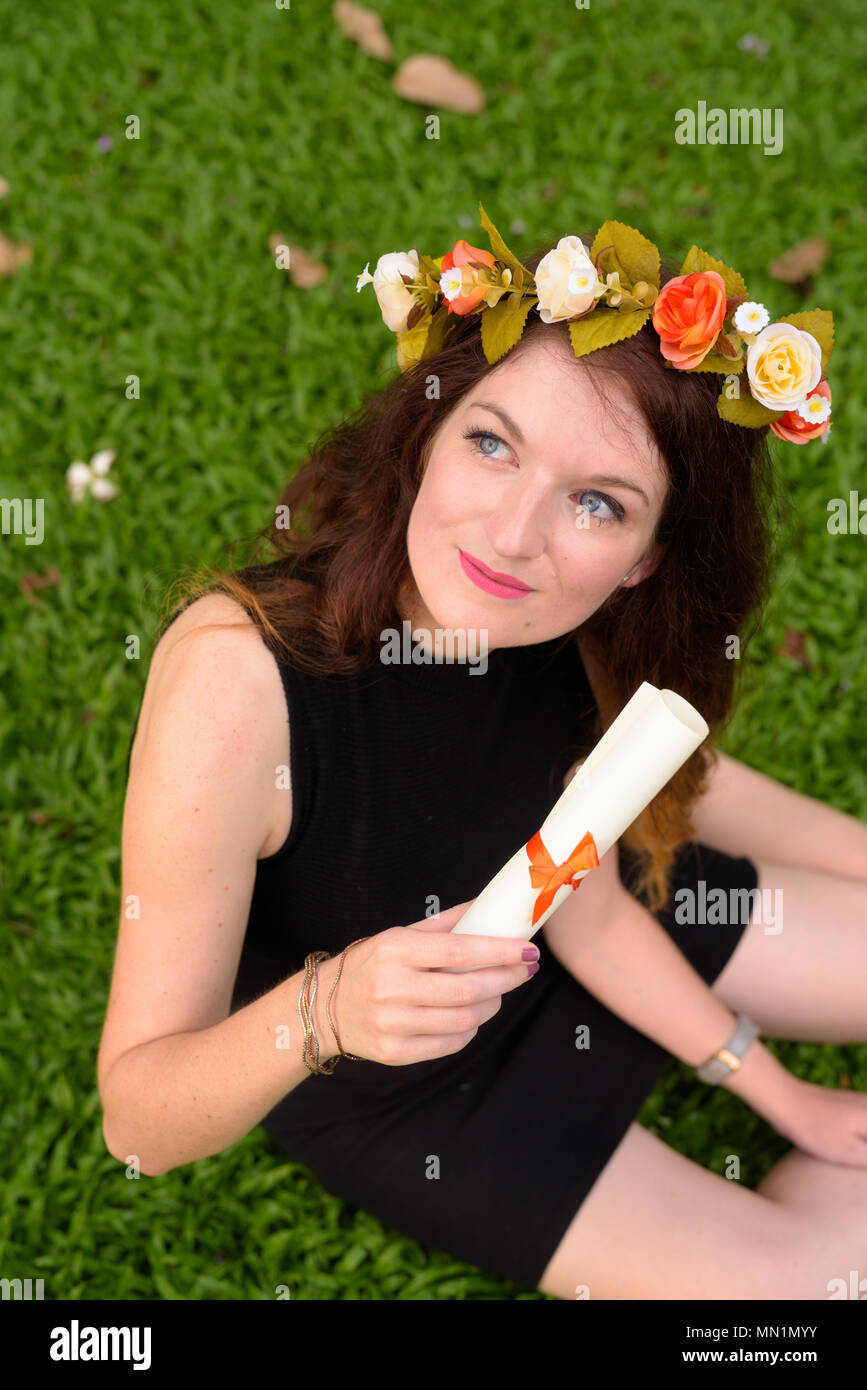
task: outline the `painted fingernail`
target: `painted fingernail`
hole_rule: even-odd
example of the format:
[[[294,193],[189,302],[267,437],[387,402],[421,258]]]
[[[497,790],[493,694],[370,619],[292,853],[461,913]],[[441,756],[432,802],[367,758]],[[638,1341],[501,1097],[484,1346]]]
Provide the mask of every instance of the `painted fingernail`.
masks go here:
[[[536,963],[527,965],[527,969],[528,977],[532,976],[540,969],[538,961]]]
[[[522,959],[525,961],[538,961],[540,953],[537,947],[528,946],[522,950]]]

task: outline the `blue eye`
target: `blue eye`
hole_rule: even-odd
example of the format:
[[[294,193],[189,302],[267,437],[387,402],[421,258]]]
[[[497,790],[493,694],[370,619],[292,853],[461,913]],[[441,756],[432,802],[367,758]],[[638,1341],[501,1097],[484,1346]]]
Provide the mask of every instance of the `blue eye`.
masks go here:
[[[493,441],[495,446],[503,445],[508,448],[504,441],[497,435],[480,429],[469,429],[463,432],[463,437],[474,441],[473,448],[485,457],[494,457],[494,451],[483,447],[484,441]]]
[[[600,524],[604,524],[613,520],[622,521],[624,514],[624,510],[614,499],[595,490],[586,490],[579,495],[579,503],[589,515],[599,520]],[[585,506],[582,499],[586,497],[602,499],[603,504],[609,508],[611,515],[600,515],[597,509],[592,506]]]

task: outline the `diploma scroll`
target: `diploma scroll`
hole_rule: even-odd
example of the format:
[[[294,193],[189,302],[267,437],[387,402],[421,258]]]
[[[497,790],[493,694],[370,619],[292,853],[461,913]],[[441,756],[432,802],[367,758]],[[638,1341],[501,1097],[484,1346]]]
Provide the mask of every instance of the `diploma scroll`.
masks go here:
[[[530,938],[560,906],[708,735],[709,727],[695,708],[675,692],[643,682],[577,771],[535,835],[513,855],[477,897],[453,931],[457,933]]]

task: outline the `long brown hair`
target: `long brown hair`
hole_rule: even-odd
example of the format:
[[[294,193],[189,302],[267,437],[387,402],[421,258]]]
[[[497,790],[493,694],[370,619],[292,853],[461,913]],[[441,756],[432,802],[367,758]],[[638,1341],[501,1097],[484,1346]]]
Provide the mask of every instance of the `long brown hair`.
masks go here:
[[[632,888],[655,913],[668,899],[667,873],[677,848],[692,835],[689,812],[717,759],[713,746],[732,716],[737,666],[730,639],[738,638],[741,653],[758,626],[769,588],[777,504],[765,428],[750,429],[723,421],[715,409],[722,379],[714,373],[682,372],[666,366],[650,321],[635,336],[581,358],[600,394],[617,411],[606,388],[608,379],[626,388],[643,413],[668,470],[668,494],[651,543],[666,543],[656,571],[634,587],[618,587],[595,613],[563,640],[577,642],[597,699],[596,737],[600,736],[643,680],[675,690],[702,712],[711,735],[627,830],[622,841],[636,853],[638,875]],[[200,568],[183,586],[172,612],[214,587],[237,600],[270,644],[304,669],[319,673],[365,669],[379,658],[381,631],[400,624],[397,597],[411,579],[406,540],[408,523],[434,434],[463,396],[493,370],[482,352],[479,314],[461,319],[448,345],[367,397],[350,417],[322,431],[279,499],[273,519],[252,537],[255,560],[244,569]],[[547,325],[532,312],[516,352],[539,333],[566,334],[565,323]],[[295,563],[316,574],[316,585],[290,576]],[[533,272],[550,245],[522,261]],[[673,262],[663,261],[661,284],[677,272]]]

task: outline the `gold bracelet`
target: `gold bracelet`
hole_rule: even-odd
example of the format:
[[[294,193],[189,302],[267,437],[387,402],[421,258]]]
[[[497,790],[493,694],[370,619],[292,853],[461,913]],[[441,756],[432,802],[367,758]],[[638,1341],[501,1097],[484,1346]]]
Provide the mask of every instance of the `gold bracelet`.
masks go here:
[[[361,1057],[344,1052],[338,1034],[335,1020],[332,1016],[330,1008],[331,1000],[335,993],[341,976],[346,953],[350,947],[371,938],[366,937],[357,939],[344,948],[340,955],[340,961],[336,978],[332,986],[326,1005],[326,1014],[336,1042],[339,1055],[352,1060],[368,1060]]]
[[[330,958],[330,953],[323,951],[309,953],[305,960],[305,976],[299,996],[298,1007],[304,1033],[303,1040],[303,1058],[308,1070],[317,1075],[332,1074],[339,1059],[339,1055],[331,1059],[330,1063],[319,1064],[319,1045],[313,1024],[313,1007],[318,986],[317,967],[320,962]]]

